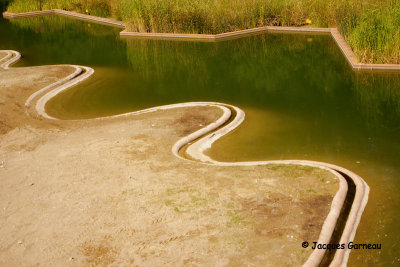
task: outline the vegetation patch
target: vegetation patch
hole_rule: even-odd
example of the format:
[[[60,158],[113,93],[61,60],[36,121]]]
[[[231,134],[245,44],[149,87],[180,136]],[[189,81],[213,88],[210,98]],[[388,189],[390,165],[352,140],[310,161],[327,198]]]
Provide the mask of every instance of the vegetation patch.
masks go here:
[[[338,27],[340,31],[353,49],[361,62],[374,63],[400,63],[400,0],[341,0],[337,1],[329,0],[288,0],[284,1],[276,0],[254,0],[248,1],[232,0],[102,0],[15,0],[8,7],[9,12],[22,12],[58,8],[105,17],[111,17],[126,22],[128,30],[143,32],[192,33],[214,34],[263,26],[304,26],[309,25],[319,27]]]

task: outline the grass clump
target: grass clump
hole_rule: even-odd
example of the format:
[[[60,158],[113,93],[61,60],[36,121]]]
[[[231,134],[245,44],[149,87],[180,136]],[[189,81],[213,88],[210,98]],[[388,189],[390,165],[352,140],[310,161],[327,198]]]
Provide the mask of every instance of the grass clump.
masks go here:
[[[378,6],[372,9],[367,10],[360,15],[357,22],[348,33],[347,31],[346,38],[350,45],[358,56],[360,61],[365,62],[398,63],[400,63],[400,0],[390,1],[390,4],[382,7]]]
[[[15,0],[13,1],[9,1],[10,3],[7,9],[7,11],[16,13],[21,12],[25,12],[41,10],[58,9],[73,10],[82,13],[89,13],[93,15],[107,17],[112,16],[111,11],[113,4],[114,0]]]
[[[338,27],[355,52],[360,61],[374,63],[400,63],[400,0],[258,0],[16,0],[7,8],[11,12],[18,12],[57,8],[77,11],[83,13],[88,13],[99,16],[110,17],[125,21],[129,31],[150,32],[190,33],[213,34],[263,26],[304,26],[309,24],[319,27]]]
[[[249,223],[249,222],[245,220],[245,218],[241,215],[239,211],[235,210],[228,210],[226,214],[230,220],[230,223],[237,224],[248,225]]]

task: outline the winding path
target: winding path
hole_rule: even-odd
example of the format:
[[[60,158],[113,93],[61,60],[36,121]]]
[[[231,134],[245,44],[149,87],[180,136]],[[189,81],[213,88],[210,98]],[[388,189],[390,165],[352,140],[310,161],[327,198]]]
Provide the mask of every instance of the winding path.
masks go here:
[[[123,116],[130,116],[162,110],[172,109],[184,107],[209,106],[218,108],[223,111],[223,115],[216,121],[193,133],[177,141],[172,148],[172,153],[183,160],[190,160],[205,164],[223,166],[248,166],[274,164],[287,164],[309,166],[318,168],[329,171],[337,177],[340,182],[339,188],[333,199],[330,211],[324,222],[319,236],[318,243],[326,244],[330,242],[344,209],[346,200],[351,202],[351,207],[348,214],[343,214],[348,217],[345,222],[343,230],[340,234],[340,243],[346,244],[345,249],[337,250],[331,263],[330,266],[346,266],[348,259],[351,250],[347,248],[347,244],[353,240],[364,209],[368,200],[369,188],[363,179],[354,173],[344,168],[332,164],[314,161],[296,160],[259,161],[241,162],[218,162],[207,156],[204,151],[212,146],[213,143],[238,127],[245,120],[245,114],[240,108],[227,104],[212,102],[190,102],[161,106],[98,119],[110,119]],[[67,65],[75,68],[74,73],[50,85],[45,87],[31,95],[25,102],[26,108],[31,107],[36,100],[35,108],[37,113],[46,118],[56,120],[57,118],[52,117],[46,113],[45,106],[47,102],[56,95],[91,76],[95,72],[92,68],[83,66],[73,65]],[[9,69],[9,66],[19,60],[21,56],[19,52],[11,50],[0,50],[5,56],[0,59],[0,68]],[[315,249],[304,264],[304,266],[318,266],[324,258],[326,251]]]

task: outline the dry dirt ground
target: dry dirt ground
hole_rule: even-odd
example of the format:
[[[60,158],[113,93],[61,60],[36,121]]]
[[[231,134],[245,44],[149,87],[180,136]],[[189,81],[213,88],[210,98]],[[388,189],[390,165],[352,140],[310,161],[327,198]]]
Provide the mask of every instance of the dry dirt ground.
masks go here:
[[[232,266],[239,265],[272,266],[293,266],[302,264],[312,251],[301,247],[301,241],[317,241],[322,224],[329,210],[332,199],[338,188],[338,180],[330,173],[317,169],[294,166],[222,167],[210,166],[176,158],[171,151],[172,145],[180,138],[217,119],[222,111],[209,107],[176,109],[114,119],[75,121],[54,121],[27,114],[23,103],[31,93],[73,72],[72,67],[50,66],[0,70],[0,266],[37,266],[137,265],[141,266],[180,265]]]

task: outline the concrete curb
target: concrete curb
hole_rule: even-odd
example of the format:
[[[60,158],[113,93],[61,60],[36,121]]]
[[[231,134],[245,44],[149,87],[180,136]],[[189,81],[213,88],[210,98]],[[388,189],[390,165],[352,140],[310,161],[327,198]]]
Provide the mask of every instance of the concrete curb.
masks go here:
[[[33,100],[40,95],[52,89],[54,89],[43,96],[37,101],[36,108],[37,112],[42,116],[49,119],[54,119],[44,112],[46,102],[55,95],[64,90],[84,80],[90,76],[94,73],[93,69],[89,67],[74,65],[53,65],[56,66],[67,66],[75,68],[74,72],[66,77],[39,90],[29,96],[24,105],[28,108]],[[19,52],[12,50],[0,50],[0,52],[5,52],[6,56],[0,59],[0,68],[9,69],[9,66],[17,61],[21,58],[21,54]]]
[[[353,180],[356,186],[356,192],[344,230],[341,236],[340,243],[346,243],[346,249],[337,251],[333,260],[329,266],[346,266],[350,251],[347,248],[347,244],[353,240],[364,209],[368,200],[369,188],[362,178],[350,171],[339,166],[321,162],[298,160],[258,161],[250,162],[219,162],[212,159],[203,153],[205,150],[211,147],[213,143],[238,127],[244,121],[245,113],[239,108],[231,105],[213,102],[190,102],[162,106],[97,119],[110,119],[125,116],[132,116],[156,111],[187,107],[209,106],[218,108],[222,110],[223,114],[218,120],[179,140],[172,146],[172,152],[175,156],[184,160],[194,160],[203,164],[218,166],[248,166],[278,164],[289,164],[315,167],[329,171],[339,179],[339,188],[332,201],[331,209],[326,218],[323,225],[319,236],[318,243],[327,244],[331,238],[347,195],[348,189],[346,179],[339,173],[341,172],[345,174]],[[42,116],[49,119],[57,119],[47,114],[45,110],[46,103],[53,97],[92,75],[94,70],[88,67],[72,65],[67,65],[77,68],[74,73],[36,92],[29,97],[25,104],[28,109],[33,99],[37,98],[40,94],[44,94],[36,103],[36,111]],[[6,52],[6,56],[0,59],[1,67],[8,70],[10,64],[14,63],[20,58],[20,54],[16,51],[10,50],[0,51],[1,52]],[[318,266],[324,257],[325,250],[314,250],[311,254],[306,262],[303,266]],[[186,148],[186,152],[191,159],[186,158],[180,155],[179,151],[189,144]],[[233,115],[233,120],[229,121]]]
[[[82,14],[75,12],[62,10],[56,9],[52,9],[53,13],[57,15],[62,15],[67,16],[74,17],[78,19],[81,19],[89,21],[94,21],[92,22],[107,24],[112,25],[118,27],[125,28],[125,23],[121,21],[118,21],[113,19],[105,18],[89,15]]]
[[[21,57],[20,53],[16,51],[12,50],[0,50],[2,52],[6,53],[7,55],[1,59],[0,58],[0,63],[3,62],[0,66],[0,68],[7,69],[9,69],[9,66],[19,60]]]
[[[124,22],[112,19],[99,17],[90,15],[82,14],[75,12],[57,9],[51,9],[53,10],[48,10],[29,12],[17,13],[3,12],[3,17],[5,18],[12,19],[32,17],[46,15],[61,15],[68,16],[88,21],[92,21],[96,23],[99,23],[111,25],[123,28],[125,28],[125,26]]]
[[[167,39],[182,40],[209,41],[213,42],[224,41],[236,38],[240,38],[248,36],[271,31],[282,32],[324,33],[330,34],[335,41],[353,69],[357,71],[367,70],[396,71],[400,71],[400,64],[367,64],[358,62],[358,60],[356,56],[337,28],[324,28],[302,27],[265,26],[249,29],[218,34],[187,34],[165,33],[151,33],[131,32],[124,30],[120,32],[120,36],[127,37],[138,37],[154,39]],[[51,10],[37,11],[33,12],[15,13],[4,12],[2,17],[12,19],[53,14],[73,17],[79,19],[91,21],[115,26],[125,28],[124,22],[111,19],[105,18],[68,11],[56,9]]]
[[[47,93],[40,98],[39,99],[36,103],[36,111],[42,116],[48,119],[57,119],[53,117],[52,117],[45,112],[45,106],[48,101],[55,96],[65,90],[77,84],[91,76],[94,72],[92,68],[84,66],[80,66],[72,65],[70,66],[81,69],[81,75],[77,76],[75,76],[66,82],[60,85],[58,82],[54,83],[49,86],[49,90],[51,88],[53,89]]]
[[[43,10],[41,11],[37,11],[27,12],[17,13],[3,12],[3,17],[11,19],[31,17],[38,16],[49,15],[54,14],[54,11],[52,10]]]
[[[186,149],[186,153],[193,159],[206,164],[221,166],[253,166],[275,164],[290,164],[315,167],[329,171],[338,177],[340,182],[340,187],[333,199],[331,209],[323,225],[318,241],[318,243],[324,244],[328,244],[331,238],[342,207],[346,198],[347,190],[347,183],[345,179],[339,172],[343,173],[352,179],[356,186],[356,191],[352,206],[343,232],[341,236],[340,243],[345,243],[345,249],[341,250],[337,250],[330,266],[346,266],[351,250],[348,249],[348,243],[354,240],[355,233],[368,200],[369,188],[365,181],[361,177],[346,169],[339,166],[323,162],[300,160],[253,161],[251,162],[219,162],[212,159],[203,153],[205,150],[211,147],[213,143],[238,127],[244,120],[244,112],[240,109],[231,105],[221,104],[226,107],[227,106],[235,111],[237,115],[231,122],[224,126],[222,121],[212,127],[207,127],[208,132],[214,133],[204,136],[205,128],[201,129],[194,133],[179,140],[172,149],[173,154],[181,159],[188,160],[179,154],[179,150],[187,144],[192,143]],[[325,254],[325,250],[314,250],[306,262],[303,266],[319,266]],[[229,120],[230,115],[225,121]],[[224,118],[228,117],[225,114]]]
[[[82,73],[83,71],[83,69],[82,68],[77,66],[72,66],[76,68],[75,72],[64,78],[39,90],[37,91],[28,98],[25,103],[25,106],[28,107],[34,98],[55,87],[62,84],[67,82],[71,80]]]

